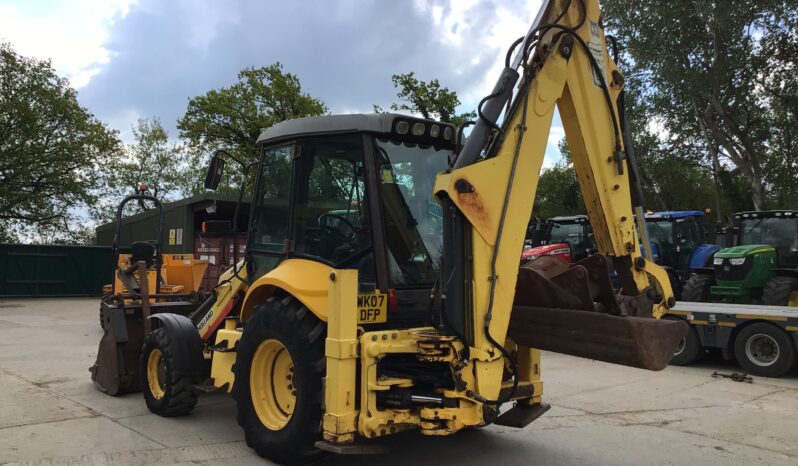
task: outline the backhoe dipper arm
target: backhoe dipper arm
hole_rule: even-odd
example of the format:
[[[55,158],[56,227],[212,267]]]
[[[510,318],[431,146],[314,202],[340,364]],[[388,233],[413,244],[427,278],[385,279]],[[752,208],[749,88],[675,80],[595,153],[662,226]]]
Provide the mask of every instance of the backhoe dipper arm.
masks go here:
[[[559,111],[599,253],[611,258],[624,292],[636,310],[627,314],[642,317],[660,317],[674,299],[665,270],[643,258],[635,228],[623,134],[616,103],[623,86],[623,77],[607,51],[597,0],[566,0],[545,2],[529,35],[519,44],[515,53],[518,70],[508,65],[492,94],[482,102],[479,119],[450,172],[438,175],[435,191],[444,206],[450,230],[444,230],[446,258],[456,257],[458,250],[466,259],[445,259],[443,274],[446,291],[445,317],[454,322],[455,332],[471,346],[472,356],[487,372],[495,374],[504,369],[503,364],[494,364],[503,354],[519,272],[518,263],[537,188],[555,106]],[[508,109],[493,145],[486,143],[502,109]],[[496,387],[479,386],[488,397],[496,394]],[[514,86],[518,89],[512,101],[508,100]],[[458,329],[456,324],[459,315],[464,323]]]

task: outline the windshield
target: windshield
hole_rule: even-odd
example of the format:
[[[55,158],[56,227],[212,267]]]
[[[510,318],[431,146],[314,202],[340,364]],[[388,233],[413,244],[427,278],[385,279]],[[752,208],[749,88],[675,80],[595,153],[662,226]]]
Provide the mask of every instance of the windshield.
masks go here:
[[[379,164],[378,177],[384,218],[390,280],[393,286],[430,285],[438,279],[442,252],[442,214],[440,206],[433,197],[433,185],[437,174],[447,169],[450,151],[384,139],[377,139]]]
[[[551,231],[549,244],[563,243],[567,243],[574,249],[581,248],[585,248],[587,243],[584,233],[585,229],[581,223],[553,223]]]
[[[798,266],[798,219],[781,217],[766,217],[758,219],[746,219],[741,222],[741,245],[763,244],[773,246],[777,250],[779,266]]]
[[[673,238],[672,229],[673,224],[669,220],[664,219],[660,220],[648,220],[646,223],[651,242],[666,243],[662,246],[670,246]]]

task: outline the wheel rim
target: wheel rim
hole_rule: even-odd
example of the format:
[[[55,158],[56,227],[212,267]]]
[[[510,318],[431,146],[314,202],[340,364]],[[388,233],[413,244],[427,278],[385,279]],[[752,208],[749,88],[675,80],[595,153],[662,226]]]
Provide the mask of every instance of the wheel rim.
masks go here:
[[[794,307],[798,307],[798,291],[792,291],[789,296],[787,306]]]
[[[778,360],[780,352],[779,346],[775,339],[769,335],[763,334],[756,334],[748,338],[746,342],[745,350],[747,358],[753,363],[761,367],[767,367],[773,365]]]
[[[686,345],[686,336],[679,341],[679,343],[673,355],[674,357],[679,355],[682,354],[685,349]]]
[[[250,389],[253,406],[262,424],[272,430],[279,430],[286,426],[290,420],[296,404],[296,390],[293,384],[294,368],[292,359],[288,351],[278,340],[268,339],[260,343],[253,357],[250,374]]]
[[[148,358],[147,367],[147,375],[148,385],[151,393],[155,399],[162,399],[165,394],[166,366],[162,351],[156,348],[151,351]]]

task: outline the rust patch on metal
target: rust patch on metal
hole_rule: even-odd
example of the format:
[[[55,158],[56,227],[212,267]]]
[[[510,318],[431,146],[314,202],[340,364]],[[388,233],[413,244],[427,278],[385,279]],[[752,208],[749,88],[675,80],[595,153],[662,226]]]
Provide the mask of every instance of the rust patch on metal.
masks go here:
[[[470,190],[457,190],[456,194],[457,198],[457,204],[470,221],[481,233],[486,234],[490,231],[490,215],[486,209],[482,198],[476,190],[472,189]],[[455,183],[466,183],[471,186],[465,179],[458,179]]]

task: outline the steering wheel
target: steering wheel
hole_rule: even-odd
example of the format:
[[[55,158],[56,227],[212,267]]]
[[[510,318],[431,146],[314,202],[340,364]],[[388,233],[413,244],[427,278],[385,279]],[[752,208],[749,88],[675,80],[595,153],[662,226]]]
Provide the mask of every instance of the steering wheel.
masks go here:
[[[351,222],[341,215],[326,213],[320,215],[317,220],[317,224],[321,227],[332,232],[343,240],[349,242],[354,241],[357,237],[357,229]],[[336,227],[333,227],[328,224],[328,219],[337,219]],[[349,228],[349,233],[347,234],[337,226],[342,224]]]

